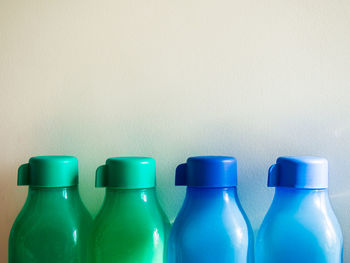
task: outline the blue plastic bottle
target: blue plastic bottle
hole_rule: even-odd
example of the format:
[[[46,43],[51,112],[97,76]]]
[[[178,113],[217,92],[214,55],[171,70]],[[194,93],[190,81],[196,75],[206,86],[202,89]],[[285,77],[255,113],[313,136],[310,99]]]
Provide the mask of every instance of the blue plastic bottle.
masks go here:
[[[169,259],[169,263],[211,263],[215,262],[226,263],[242,263],[253,262],[253,233],[249,222],[242,208],[237,195],[237,168],[236,159],[232,157],[205,156],[201,157],[193,157],[188,159],[187,163],[179,165],[176,170],[176,185],[183,185],[188,186],[185,200],[172,228],[168,245]]]
[[[279,157],[275,165],[272,165],[269,170],[268,187],[276,187],[275,195],[271,206],[263,222],[258,234],[256,246],[256,263],[338,263],[342,262],[343,239],[341,229],[331,206],[328,195],[328,163],[326,159],[315,157]]]

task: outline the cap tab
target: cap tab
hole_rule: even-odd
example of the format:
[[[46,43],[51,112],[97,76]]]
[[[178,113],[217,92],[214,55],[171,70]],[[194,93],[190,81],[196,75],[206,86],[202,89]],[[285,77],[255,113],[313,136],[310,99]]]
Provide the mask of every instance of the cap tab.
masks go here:
[[[200,156],[196,157],[192,157],[188,158],[186,163],[181,164],[176,168],[175,185],[183,185],[193,187],[233,187],[237,185],[237,162],[234,157],[222,156]]]
[[[17,186],[26,185],[40,187],[66,187],[76,185],[78,184],[78,161],[76,157],[70,156],[38,156],[30,158],[29,163],[24,164],[19,167],[18,171],[18,175]]]
[[[97,168],[96,173],[95,187],[110,187],[124,189],[135,189],[150,188],[155,187],[156,174],[155,161],[154,159],[147,157],[116,157],[107,159],[106,164],[101,166]]]
[[[18,168],[18,172],[17,185],[20,186],[29,185],[29,163],[25,163],[27,164],[23,164]]]
[[[179,185],[186,186],[187,168],[187,164],[185,163],[178,165],[176,169],[175,184],[175,185]]]
[[[316,189],[322,189],[328,187],[328,161],[324,158],[309,156],[295,156],[291,157],[279,157],[276,163],[269,168],[268,177],[268,187],[291,187],[295,188]]]
[[[106,178],[107,180],[106,172],[107,174],[107,167],[106,165],[102,165],[98,167],[96,171],[95,186],[98,187],[106,187],[107,185]]]

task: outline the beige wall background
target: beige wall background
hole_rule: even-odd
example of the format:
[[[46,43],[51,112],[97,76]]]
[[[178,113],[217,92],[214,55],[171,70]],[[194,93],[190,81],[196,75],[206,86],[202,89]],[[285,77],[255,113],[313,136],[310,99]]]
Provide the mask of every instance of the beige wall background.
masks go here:
[[[157,161],[159,199],[170,219],[174,219],[184,198],[184,188],[174,186],[174,168],[189,156],[212,154],[232,155],[237,157],[239,166],[239,196],[256,232],[272,200],[274,190],[266,188],[267,170],[279,155],[313,154],[328,157],[330,164],[330,196],[345,235],[345,262],[350,262],[350,39],[350,0],[243,0],[175,0],[99,0],[59,0],[0,0],[0,216],[0,262],[7,262],[7,241],[10,228],[26,197],[27,188],[16,186],[16,172],[19,165],[35,155],[58,154],[76,155],[80,160],[81,196],[92,214],[96,214],[102,202],[104,190],[94,188],[94,169],[111,156],[136,155],[153,156]]]

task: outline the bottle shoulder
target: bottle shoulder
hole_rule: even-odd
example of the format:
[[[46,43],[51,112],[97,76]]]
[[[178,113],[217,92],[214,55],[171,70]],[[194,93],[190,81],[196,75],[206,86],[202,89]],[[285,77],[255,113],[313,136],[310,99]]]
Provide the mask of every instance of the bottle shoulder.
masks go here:
[[[26,233],[33,235],[35,235],[43,231],[53,231],[58,228],[61,232],[64,228],[68,230],[74,229],[78,230],[81,228],[87,229],[91,227],[92,221],[92,217],[82,203],[80,204],[70,205],[52,206],[41,208],[39,204],[30,204],[26,203],[17,216],[11,230],[11,236],[20,235],[26,235]]]
[[[218,202],[212,202],[208,203],[204,202],[194,202],[185,200],[180,210],[176,219],[180,219],[186,221],[210,220],[213,224],[218,223],[223,223],[219,222],[226,218],[230,218],[235,221],[240,221],[244,220],[244,213],[243,209],[240,204],[240,203],[234,200],[221,200]]]
[[[256,257],[259,259],[265,259],[257,262],[291,262],[287,260],[293,259],[293,262],[306,262],[339,262],[343,247],[343,236],[338,222],[333,220],[326,216],[316,218],[305,216],[298,218],[279,216],[273,216],[270,218],[265,218],[263,223],[258,233],[256,241]]]
[[[246,237],[252,234],[252,231],[249,223],[244,216],[238,206],[225,207],[221,209],[212,209],[208,208],[196,209],[195,208],[183,206],[172,227],[171,236],[177,240],[183,240],[187,239],[191,240],[193,236],[201,237],[204,240],[210,237],[214,239],[222,240],[226,240],[231,243],[233,239],[239,244]]]
[[[297,207],[281,207],[272,205],[265,217],[259,230],[257,240],[274,239],[286,239],[293,240],[296,242],[303,242],[303,240],[310,240],[316,238],[323,241],[323,244],[329,244],[329,242],[336,243],[343,240],[341,228],[339,223],[331,206],[321,206],[309,205]]]
[[[167,240],[170,229],[170,224],[167,218],[162,217],[159,211],[151,211],[149,213],[135,213],[132,211],[120,211],[119,215],[113,214],[115,213],[99,213],[94,221],[92,231],[93,243],[97,246],[102,247],[105,243],[108,247],[112,242],[114,245],[117,240],[123,240],[123,242],[119,242],[115,247],[124,246],[123,243],[127,243],[132,240],[137,240],[141,243],[152,245],[157,240],[164,242]]]
[[[48,213],[43,214],[33,213],[29,210],[20,213],[12,227],[9,238],[9,258],[11,258],[11,262],[27,262],[30,257],[37,262],[80,262],[81,258],[84,257],[81,253],[81,249],[87,245],[87,241],[90,233],[91,223],[87,220],[79,219],[78,217],[67,215],[61,215],[58,213]]]
[[[142,203],[114,204],[104,202],[93,223],[93,232],[101,234],[107,234],[111,232],[116,233],[124,233],[137,231],[146,232],[153,232],[155,228],[162,232],[168,231],[170,227],[169,221],[162,209],[157,202],[147,203]]]
[[[145,209],[140,209],[136,210],[132,209],[117,209],[106,207],[102,207],[100,211],[96,217],[94,221],[94,229],[100,230],[103,229],[118,229],[118,231],[122,231],[124,228],[126,232],[130,228],[148,228],[152,229],[160,225],[165,225],[169,224],[169,222],[163,211],[155,206]]]
[[[236,261],[247,262],[247,257],[250,246],[252,250],[253,233],[249,224],[239,209],[231,205],[231,209],[214,209],[193,210],[185,207],[175,220],[171,230],[169,241],[169,246],[170,256],[177,254],[180,250],[184,257],[192,257],[197,258],[205,262],[213,262],[218,259],[222,259],[224,254],[227,261]],[[206,251],[204,256],[203,251]]]

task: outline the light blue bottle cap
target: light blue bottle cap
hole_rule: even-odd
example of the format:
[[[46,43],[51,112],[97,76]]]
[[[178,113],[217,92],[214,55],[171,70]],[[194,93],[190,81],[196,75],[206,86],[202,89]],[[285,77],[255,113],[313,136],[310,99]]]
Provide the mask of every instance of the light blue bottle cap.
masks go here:
[[[279,157],[276,163],[269,168],[268,177],[268,187],[289,187],[305,189],[319,189],[328,188],[328,161],[324,158],[308,156],[295,156],[293,157]]]

